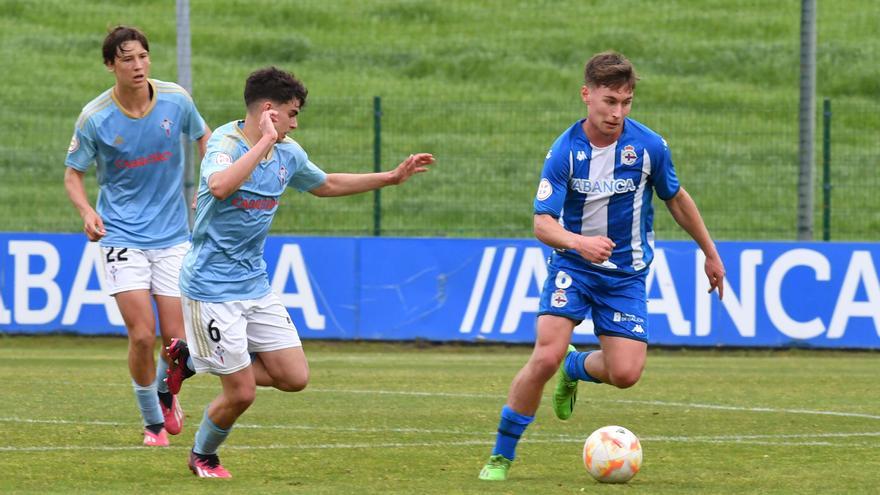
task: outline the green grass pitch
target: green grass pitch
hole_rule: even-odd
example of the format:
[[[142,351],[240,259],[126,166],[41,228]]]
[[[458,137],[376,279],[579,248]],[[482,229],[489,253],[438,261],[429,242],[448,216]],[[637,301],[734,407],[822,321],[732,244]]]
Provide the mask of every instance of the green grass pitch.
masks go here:
[[[313,378],[309,387],[299,394],[262,389],[219,453],[233,480],[198,480],[186,469],[186,457],[204,407],[220,390],[217,378],[199,375],[184,385],[181,401],[188,415],[185,429],[166,450],[140,447],[140,425],[126,368],[126,342],[123,338],[0,337],[0,493],[420,493],[561,493],[729,494],[734,493],[876,493],[880,459],[880,405],[877,401],[877,353],[789,351],[651,351],[642,381],[630,390],[581,383],[579,404],[571,421],[556,421],[549,404],[550,385],[535,422],[527,431],[507,483],[480,483],[476,477],[493,444],[498,415],[511,379],[531,350],[520,346],[445,346],[305,341]],[[580,460],[582,442],[595,427],[621,423],[641,437],[645,459],[642,470],[627,486],[598,485],[585,471]]]

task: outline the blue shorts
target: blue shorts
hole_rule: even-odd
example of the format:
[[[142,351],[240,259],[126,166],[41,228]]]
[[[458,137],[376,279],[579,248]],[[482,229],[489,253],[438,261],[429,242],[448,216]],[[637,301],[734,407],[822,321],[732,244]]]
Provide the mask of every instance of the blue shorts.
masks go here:
[[[648,270],[635,274],[619,274],[589,269],[554,253],[548,267],[548,275],[542,291],[538,315],[548,314],[566,317],[578,323],[587,317],[591,312],[595,328],[595,334],[622,337],[647,342],[648,338],[646,276]]]

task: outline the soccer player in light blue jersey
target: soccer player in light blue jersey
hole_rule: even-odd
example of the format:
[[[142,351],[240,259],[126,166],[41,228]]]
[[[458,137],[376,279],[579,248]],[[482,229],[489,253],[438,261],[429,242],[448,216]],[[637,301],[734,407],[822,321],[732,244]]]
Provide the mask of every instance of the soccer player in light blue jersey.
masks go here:
[[[663,200],[676,222],[696,241],[705,256],[705,270],[712,291],[717,288],[719,299],[723,294],[724,266],[693,199],[678,182],[666,141],[645,125],[628,118],[638,75],[627,58],[614,52],[602,52],[587,61],[581,96],[589,114],[561,134],[548,152],[534,202],[534,233],[539,240],[555,249],[551,257],[538,313],[536,342],[531,357],[514,378],[498,426],[495,448],[478,477],[484,480],[506,480],[518,441],[537,411],[545,383],[560,369],[553,405],[556,416],[564,420],[572,415],[579,381],[609,384],[619,388],[629,388],[639,380],[645,363],[648,338],[646,278],[653,255],[653,193]],[[570,343],[574,327],[591,313],[600,350],[579,353]]]
[[[215,130],[202,163],[192,247],[186,255],[180,277],[188,351],[196,371],[219,375],[223,390],[206,409],[189,458],[189,467],[197,476],[227,478],[232,475],[221,465],[216,452],[237,419],[254,401],[257,385],[295,392],[307,387],[309,368],[298,333],[280,299],[271,292],[263,254],[265,240],[283,192],[289,188],[323,197],[350,195],[402,183],[416,173],[424,172],[434,160],[432,154],[413,154],[389,172],[358,174],[326,173],[312,163],[303,148],[286,134],[297,128],[299,114],[306,102],[307,91],[301,82],[285,71],[270,67],[254,71],[246,81],[244,96],[247,111],[245,119],[231,122]]]
[[[102,51],[105,67],[115,75],[115,85],[86,105],[77,121],[66,159],[65,185],[69,198],[82,217],[84,231],[90,241],[99,241],[103,255],[104,278],[101,286],[114,296],[125,323],[129,340],[128,363],[139,408],[145,425],[143,443],[149,446],[168,446],[168,435],[181,433],[183,413],[176,395],[170,394],[164,381],[168,367],[165,356],[154,359],[156,324],[153,307],[155,301],[161,335],[165,344],[184,335],[179,288],[180,264],[189,244],[187,205],[183,193],[184,157],[181,135],[197,140],[202,155],[211,133],[187,92],[177,84],[149,79],[150,57],[147,37],[134,27],[118,26],[111,30],[104,40]],[[84,175],[92,163],[96,163],[99,189],[96,210],[91,206],[84,185]]]

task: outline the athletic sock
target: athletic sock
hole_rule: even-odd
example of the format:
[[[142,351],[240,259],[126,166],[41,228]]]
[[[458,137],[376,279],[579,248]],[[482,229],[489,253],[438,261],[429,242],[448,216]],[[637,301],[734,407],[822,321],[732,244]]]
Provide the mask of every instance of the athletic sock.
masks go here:
[[[216,454],[218,448],[228,436],[232,428],[226,429],[222,429],[212,422],[208,416],[206,408],[201,424],[195,436],[193,452],[197,454],[206,455]]]
[[[534,420],[534,416],[528,416],[518,413],[506,405],[502,409],[496,439],[496,443],[492,453],[494,455],[499,454],[511,461],[515,459],[515,450],[519,440],[528,425]]]
[[[167,409],[171,408],[173,404],[173,395],[168,392],[161,392],[161,391],[157,393],[161,404]]]
[[[169,366],[167,362],[160,356],[157,360],[156,375],[155,383],[157,390],[160,395],[168,392],[168,388],[167,384],[165,380]]]
[[[193,362],[192,358],[191,356],[187,358],[185,365],[185,372],[184,374],[187,378],[192,376],[196,374],[196,371]]]
[[[159,434],[159,433],[164,427],[164,423],[157,423],[159,424],[154,424],[146,425],[145,428],[146,429],[151,432],[155,434]]]
[[[161,411],[155,383],[145,386],[138,385],[133,379],[132,383],[139,408],[145,425],[164,424],[164,418]]]
[[[564,365],[566,373],[570,378],[574,378],[578,380],[597,383],[602,383],[600,380],[592,376],[585,370],[584,363],[588,355],[595,351],[587,351],[585,352],[574,352],[570,353],[566,356]]]

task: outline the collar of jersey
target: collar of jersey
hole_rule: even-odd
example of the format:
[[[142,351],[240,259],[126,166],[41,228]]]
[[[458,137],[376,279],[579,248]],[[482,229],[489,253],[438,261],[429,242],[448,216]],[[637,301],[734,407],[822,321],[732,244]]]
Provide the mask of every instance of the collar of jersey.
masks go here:
[[[149,85],[152,93],[152,97],[149,105],[143,116],[137,117],[127,111],[117,98],[114,90],[111,88],[110,95],[116,105],[125,116],[137,120],[145,118],[149,115],[156,105],[158,98],[158,91],[151,79],[147,79]]]
[[[242,120],[237,120],[234,125],[235,131],[239,137],[240,137],[249,149],[253,149],[254,145],[250,141],[243,131],[241,127],[244,121]],[[275,148],[274,144],[265,158],[261,160],[261,163],[267,162],[271,160],[273,156]]]

